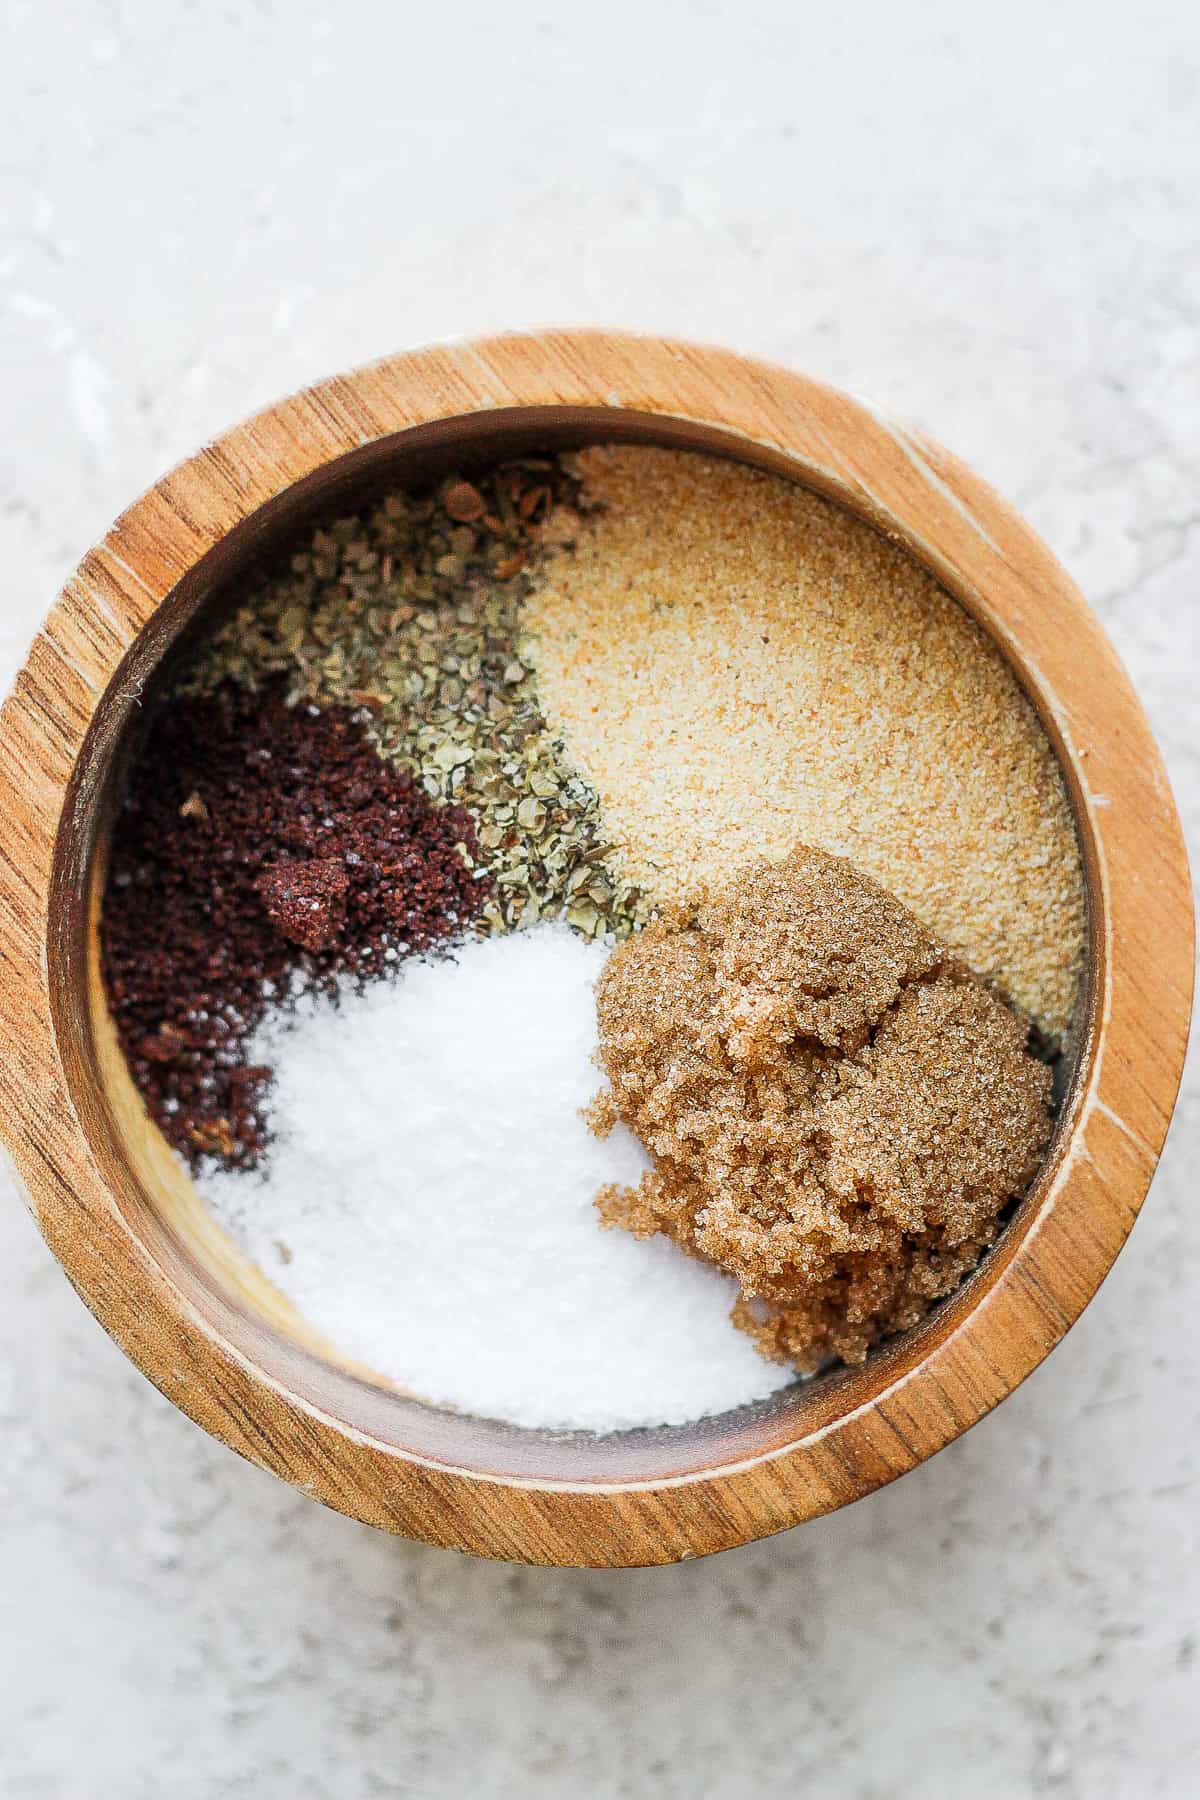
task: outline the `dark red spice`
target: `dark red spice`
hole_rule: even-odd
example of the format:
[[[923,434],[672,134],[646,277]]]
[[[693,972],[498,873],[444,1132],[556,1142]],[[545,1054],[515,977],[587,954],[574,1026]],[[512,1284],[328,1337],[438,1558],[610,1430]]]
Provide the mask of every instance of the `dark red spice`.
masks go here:
[[[332,948],[344,931],[348,908],[349,877],[344,862],[335,856],[307,860],[296,859],[276,864],[259,876],[254,884],[269,919],[283,937],[312,953]]]
[[[287,993],[298,971],[306,985],[328,984],[340,972],[368,978],[462,933],[490,893],[490,882],[472,874],[479,855],[473,822],[464,808],[434,804],[411,778],[380,759],[348,712],[303,705],[289,709],[276,689],[255,696],[228,688],[208,700],[178,699],[160,711],[136,764],[116,823],[101,925],[102,958],[110,1006],[135,1083],[166,1137],[193,1162],[214,1153],[234,1166],[252,1166],[266,1142],[262,1105],[271,1070],[245,1063],[245,1045],[273,998]]]

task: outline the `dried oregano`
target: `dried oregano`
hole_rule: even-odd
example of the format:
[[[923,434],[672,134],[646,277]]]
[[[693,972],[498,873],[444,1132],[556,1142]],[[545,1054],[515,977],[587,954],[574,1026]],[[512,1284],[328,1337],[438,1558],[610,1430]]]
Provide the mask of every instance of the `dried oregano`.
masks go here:
[[[452,476],[431,495],[392,494],[365,514],[345,517],[317,531],[286,567],[267,577],[202,648],[179,682],[179,692],[204,694],[228,679],[249,687],[282,676],[289,702],[343,703],[357,707],[368,736],[384,756],[417,776],[432,799],[457,801],[475,815],[483,861],[496,887],[482,914],[483,929],[507,929],[561,913],[585,935],[626,934],[643,913],[639,893],[611,873],[596,792],[571,766],[541,714],[533,675],[521,651],[520,615],[545,522],[558,506],[575,498],[569,458],[514,461],[473,480]]]

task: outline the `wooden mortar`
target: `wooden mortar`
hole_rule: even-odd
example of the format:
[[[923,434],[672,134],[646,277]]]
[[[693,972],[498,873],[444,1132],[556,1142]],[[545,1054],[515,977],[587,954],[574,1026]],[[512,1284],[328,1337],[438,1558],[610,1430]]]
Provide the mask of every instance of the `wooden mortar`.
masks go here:
[[[109,1332],[158,1388],[221,1441],[339,1510],[391,1531],[493,1557],[596,1566],[662,1563],[723,1550],[855,1500],[935,1453],[1014,1389],[1077,1319],[1115,1259],[1146,1193],[1165,1135],[1184,1059],[1192,974],[1192,912],[1185,850],[1162,763],[1135,695],[1095,617],[1041,541],[983,482],[933,442],[808,379],[724,351],[614,333],[558,332],[436,347],[331,380],[275,405],[200,452],[139,499],[85,559],[50,612],[0,718],[0,1128],[39,1225],[74,1285]],[[843,503],[909,548],[989,631],[1015,666],[1060,755],[1084,853],[1090,917],[1087,975],[1061,1117],[1041,1174],[975,1275],[915,1331],[877,1351],[863,1367],[794,1385],[767,1401],[684,1427],[593,1436],[526,1430],[426,1406],[339,1362],[223,1236],[142,1109],[113,1038],[98,977],[96,917],[116,788],[149,692],[179,636],[257,561],[319,514],[375,491],[527,450],[604,438],[708,449],[791,477]]]

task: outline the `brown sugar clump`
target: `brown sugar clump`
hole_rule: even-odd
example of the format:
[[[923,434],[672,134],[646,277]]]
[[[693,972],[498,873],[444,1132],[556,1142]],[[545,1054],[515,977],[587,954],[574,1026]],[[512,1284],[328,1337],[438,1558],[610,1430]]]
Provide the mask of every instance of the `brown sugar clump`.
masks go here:
[[[916,1322],[933,1302],[956,1287],[995,1235],[999,1214],[1030,1182],[1050,1134],[1050,1071],[1025,1051],[1027,1025],[927,933],[902,904],[844,860],[799,846],[780,864],[753,863],[719,891],[702,893],[614,950],[597,988],[601,1062],[611,1087],[592,1107],[592,1127],[603,1134],[619,1117],[639,1136],[656,1163],[635,1189],[607,1188],[597,1199],[604,1221],[645,1237],[660,1232],[736,1277],[743,1293],[733,1315],[766,1354],[811,1369],[830,1356],[861,1362],[873,1343]]]

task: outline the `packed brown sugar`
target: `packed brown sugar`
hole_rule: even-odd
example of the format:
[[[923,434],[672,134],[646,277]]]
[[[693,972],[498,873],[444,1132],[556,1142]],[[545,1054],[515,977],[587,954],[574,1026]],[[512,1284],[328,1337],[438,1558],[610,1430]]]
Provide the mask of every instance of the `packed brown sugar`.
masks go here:
[[[1084,913],[1081,865],[1065,793],[1050,743],[1006,662],[965,611],[904,553],[848,513],[787,481],[727,461],[645,447],[592,447],[579,455],[584,509],[559,521],[559,535],[571,541],[551,561],[526,602],[524,619],[544,712],[563,736],[568,757],[597,791],[619,874],[662,905],[757,858],[780,859],[799,841],[847,858],[897,896],[926,927],[1035,1021],[1050,1041],[1059,1041],[1070,1020],[1083,959]]]
[[[662,1234],[738,1279],[742,1297],[733,1315],[767,1354],[811,1369],[833,1354],[857,1362],[878,1339],[910,1326],[972,1268],[995,1234],[1002,1211],[1029,1183],[1050,1133],[1050,1071],[1025,1050],[1026,1024],[932,937],[901,904],[846,862],[800,847],[780,864],[750,864],[713,893],[700,893],[614,950],[598,985],[600,1060],[611,1085],[592,1107],[592,1125],[602,1136],[619,1118],[641,1138],[655,1160],[633,1188],[610,1187],[599,1197],[603,1219],[642,1236]]]

